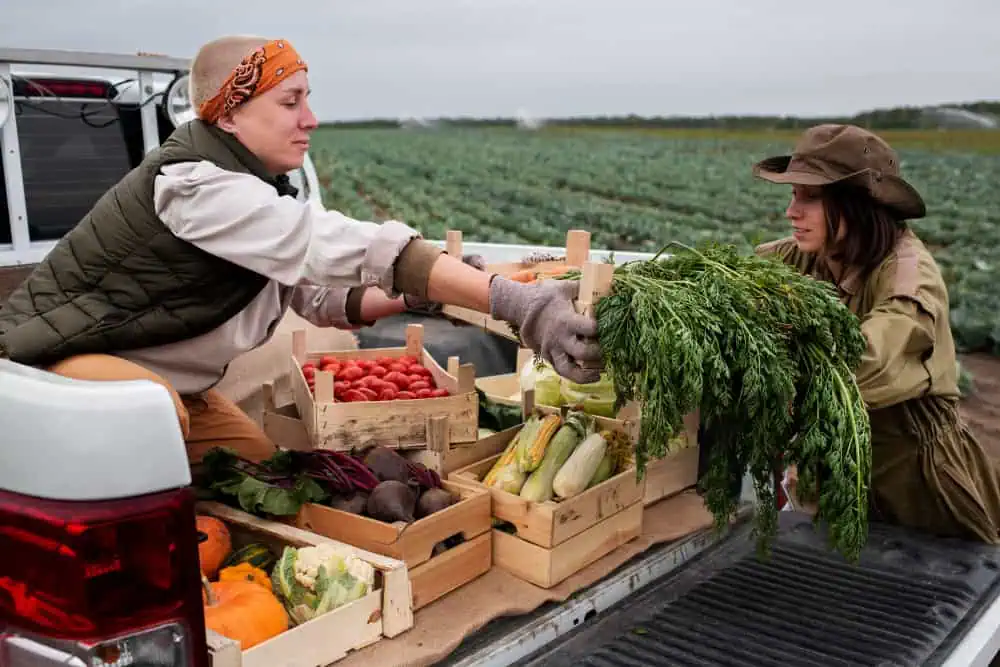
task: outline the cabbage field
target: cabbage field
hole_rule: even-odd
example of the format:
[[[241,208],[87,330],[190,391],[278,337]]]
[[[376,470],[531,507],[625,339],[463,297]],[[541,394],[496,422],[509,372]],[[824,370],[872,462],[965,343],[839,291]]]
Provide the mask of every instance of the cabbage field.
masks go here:
[[[567,229],[580,228],[591,231],[593,248],[654,251],[670,240],[694,244],[707,240],[732,243],[748,250],[756,243],[788,234],[784,215],[789,189],[753,179],[749,170],[756,159],[789,151],[794,139],[720,135],[716,138],[639,132],[472,130],[323,129],[315,135],[313,152],[326,206],[360,219],[400,219],[420,229],[427,238],[443,238],[446,229],[461,229],[468,241],[562,245]],[[1000,356],[1000,157],[984,152],[941,149],[939,138],[933,148],[900,148],[904,175],[920,190],[928,204],[929,216],[913,226],[933,251],[946,276],[951,295],[953,330],[962,351],[984,351]]]

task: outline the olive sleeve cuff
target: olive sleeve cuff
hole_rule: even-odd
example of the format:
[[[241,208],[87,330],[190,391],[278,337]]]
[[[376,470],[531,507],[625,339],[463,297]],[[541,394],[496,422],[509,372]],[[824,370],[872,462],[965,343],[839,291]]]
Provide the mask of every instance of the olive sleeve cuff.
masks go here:
[[[395,291],[425,299],[427,298],[430,274],[433,266],[444,251],[442,248],[421,239],[413,239],[401,251],[395,264],[393,276],[393,287]]]

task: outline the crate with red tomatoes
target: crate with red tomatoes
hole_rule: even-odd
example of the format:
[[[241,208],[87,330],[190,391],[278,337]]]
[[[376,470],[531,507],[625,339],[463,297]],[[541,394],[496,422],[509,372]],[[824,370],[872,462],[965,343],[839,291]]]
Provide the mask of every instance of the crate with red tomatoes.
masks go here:
[[[315,395],[316,374],[325,372],[333,375],[334,400],[344,402],[408,400],[445,397],[451,395],[447,388],[438,386],[430,370],[414,356],[406,355],[400,357],[380,356],[373,359],[355,358],[327,354],[315,361],[306,361],[301,368],[311,392]]]
[[[478,398],[475,388],[475,371],[471,364],[460,364],[457,358],[449,359],[448,369],[442,368],[423,346],[423,326],[416,324],[407,327],[405,347],[332,351],[308,351],[304,331],[294,331],[291,376],[291,386],[297,408],[313,446],[338,450],[348,450],[373,444],[404,449],[420,449],[428,446],[429,436],[428,420],[435,417],[446,417],[448,443],[476,442],[478,431]]]

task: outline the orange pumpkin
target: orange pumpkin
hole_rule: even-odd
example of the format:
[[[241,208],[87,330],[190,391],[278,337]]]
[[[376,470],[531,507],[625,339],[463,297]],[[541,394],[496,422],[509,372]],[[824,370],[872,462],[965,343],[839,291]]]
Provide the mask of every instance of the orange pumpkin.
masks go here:
[[[265,587],[268,591],[272,590],[271,580],[268,574],[264,570],[255,567],[249,563],[244,562],[236,565],[219,569],[218,578],[219,582],[228,581],[248,581],[259,584]]]
[[[204,608],[206,627],[224,636],[240,643],[242,650],[246,650],[288,630],[289,618],[283,605],[269,589],[251,581],[224,581],[211,583],[203,576]]]
[[[215,578],[223,561],[232,551],[231,535],[225,524],[220,520],[214,517],[199,514],[196,518],[197,524],[197,530],[205,534],[207,538],[199,543],[199,557],[202,574],[210,578]]]

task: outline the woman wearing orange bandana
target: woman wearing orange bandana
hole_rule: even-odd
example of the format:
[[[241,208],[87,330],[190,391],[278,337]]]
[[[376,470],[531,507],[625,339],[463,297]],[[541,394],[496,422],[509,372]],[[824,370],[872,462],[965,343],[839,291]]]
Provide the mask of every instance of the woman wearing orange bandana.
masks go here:
[[[191,96],[199,118],[182,126],[109,191],[51,252],[0,310],[0,356],[79,379],[149,379],[170,389],[192,461],[213,445],[229,446],[254,459],[269,455],[274,447],[248,417],[214,389],[232,360],[266,342],[289,307],[317,326],[354,326],[406,309],[401,294],[415,302],[453,304],[488,313],[519,328],[523,342],[549,360],[561,374],[579,382],[596,381],[601,358],[594,320],[574,312],[577,282],[553,281],[527,286],[485,272],[447,255],[405,223],[359,221],[298,199],[284,174],[301,166],[318,123],[308,104],[309,83],[306,64],[288,41],[229,36],[204,45],[191,65]]]

